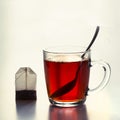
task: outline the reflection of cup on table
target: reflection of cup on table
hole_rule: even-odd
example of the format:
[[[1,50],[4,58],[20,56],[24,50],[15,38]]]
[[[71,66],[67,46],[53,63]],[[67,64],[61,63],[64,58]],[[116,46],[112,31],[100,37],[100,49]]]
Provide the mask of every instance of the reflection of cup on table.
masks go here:
[[[44,65],[46,82],[48,94],[49,99],[51,103],[56,105],[59,106],[74,106],[82,103],[86,100],[86,96],[89,89],[88,90],[89,85],[89,81],[90,67],[92,66],[93,62],[91,62],[90,53],[92,51],[88,50],[83,58],[81,57],[84,53],[85,48],[77,47],[52,47],[54,48],[50,48],[43,50],[44,58]],[[95,88],[90,90],[102,89],[107,83],[109,79],[110,73],[110,66],[104,62],[100,61],[101,62],[94,62],[94,64],[98,64],[99,66],[103,68],[104,72],[104,78],[100,84],[100,85]]]
[[[59,107],[52,105],[50,105],[49,110],[49,120],[88,120],[88,117],[86,107],[85,105],[76,106],[72,107]]]

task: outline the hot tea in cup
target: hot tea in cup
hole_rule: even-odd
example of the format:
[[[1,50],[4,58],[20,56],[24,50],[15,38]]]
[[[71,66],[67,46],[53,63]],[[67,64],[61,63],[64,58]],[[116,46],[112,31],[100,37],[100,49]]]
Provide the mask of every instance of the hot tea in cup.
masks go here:
[[[89,49],[86,53],[84,57],[81,57],[84,53],[85,48],[79,47],[55,47],[44,50],[43,49],[44,59],[44,66],[46,83],[48,95],[49,99],[51,103],[57,106],[75,106],[85,102],[89,89],[89,83],[90,69],[92,65],[93,61],[92,63],[90,56],[91,51]],[[106,63],[101,61],[99,62],[93,62],[100,65],[100,67],[102,67],[104,71],[104,75],[105,75],[103,80],[101,83],[101,84],[94,90],[103,88],[107,83],[109,79],[110,73],[110,66]]]

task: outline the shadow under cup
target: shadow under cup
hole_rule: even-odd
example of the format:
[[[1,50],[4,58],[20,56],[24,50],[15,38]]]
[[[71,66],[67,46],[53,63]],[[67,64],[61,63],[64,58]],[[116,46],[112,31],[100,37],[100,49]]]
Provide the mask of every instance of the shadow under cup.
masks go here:
[[[82,56],[84,52],[80,52],[86,49],[84,48],[80,49],[80,46],[79,48],[75,48],[74,50],[70,48],[60,48],[62,49],[55,47],[57,48],[54,48],[43,50],[44,59],[44,63],[45,77],[48,95],[50,103],[51,103],[57,106],[66,106],[64,107],[76,106],[85,102],[88,90],[89,90],[88,88],[91,62],[90,54],[90,50],[89,50],[86,52],[84,57],[80,57]]]

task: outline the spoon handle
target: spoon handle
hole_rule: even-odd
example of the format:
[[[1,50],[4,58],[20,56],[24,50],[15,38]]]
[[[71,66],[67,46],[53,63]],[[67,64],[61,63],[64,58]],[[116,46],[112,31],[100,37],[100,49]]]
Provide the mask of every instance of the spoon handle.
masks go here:
[[[97,25],[95,33],[92,39],[92,40],[87,48],[81,57],[84,58],[84,57],[86,53],[90,48],[94,42],[98,34],[100,27],[98,26]]]

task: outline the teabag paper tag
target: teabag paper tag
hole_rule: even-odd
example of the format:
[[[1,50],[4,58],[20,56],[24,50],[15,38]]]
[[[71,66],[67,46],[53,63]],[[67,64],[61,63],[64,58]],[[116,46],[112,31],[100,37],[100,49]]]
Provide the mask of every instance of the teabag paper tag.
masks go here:
[[[35,100],[36,100],[36,74],[31,68],[27,67],[21,67],[17,72],[15,75],[15,81],[16,95],[16,100],[30,100],[28,99],[33,100],[31,99]]]

